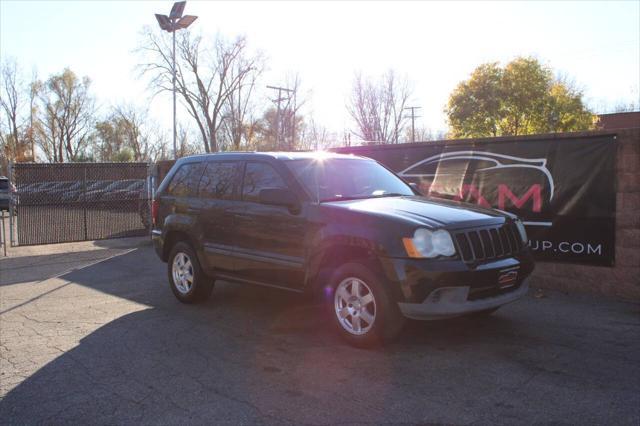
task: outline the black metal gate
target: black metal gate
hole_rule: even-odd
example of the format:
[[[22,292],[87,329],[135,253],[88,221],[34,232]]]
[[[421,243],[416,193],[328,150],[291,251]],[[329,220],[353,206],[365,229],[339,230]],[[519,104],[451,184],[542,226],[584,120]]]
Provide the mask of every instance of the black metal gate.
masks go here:
[[[12,179],[16,186],[15,216],[17,236],[12,243],[19,245],[32,245],[104,239],[145,235],[149,232],[150,216],[149,168],[147,163],[58,163],[52,164],[16,163],[12,169]]]

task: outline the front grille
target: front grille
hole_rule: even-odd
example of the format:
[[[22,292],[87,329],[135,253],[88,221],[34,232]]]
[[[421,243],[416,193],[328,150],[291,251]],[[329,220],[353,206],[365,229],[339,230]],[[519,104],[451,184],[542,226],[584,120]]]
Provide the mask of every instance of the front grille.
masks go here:
[[[510,222],[493,227],[485,227],[477,229],[469,229],[456,232],[453,232],[458,251],[465,262],[473,262],[496,259],[507,257],[519,252],[523,246],[517,229],[514,223]]]

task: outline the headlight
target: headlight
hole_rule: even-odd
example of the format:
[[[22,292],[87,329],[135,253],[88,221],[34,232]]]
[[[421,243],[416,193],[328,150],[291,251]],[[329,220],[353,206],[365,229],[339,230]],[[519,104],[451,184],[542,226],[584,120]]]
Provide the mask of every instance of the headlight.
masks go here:
[[[528,238],[527,236],[525,227],[521,220],[520,221],[519,219],[515,221],[516,226],[520,235],[522,242],[526,244],[528,242]]]
[[[451,256],[455,254],[455,250],[453,242],[449,233],[444,230],[431,231],[423,228],[419,228],[414,233],[413,238],[403,238],[403,243],[409,257],[420,258],[433,258],[439,256]]]

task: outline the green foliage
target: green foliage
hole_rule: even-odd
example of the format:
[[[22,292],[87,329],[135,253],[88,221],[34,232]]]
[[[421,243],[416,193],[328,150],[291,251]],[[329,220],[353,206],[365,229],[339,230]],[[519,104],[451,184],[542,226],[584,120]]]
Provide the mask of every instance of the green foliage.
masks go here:
[[[264,113],[261,119],[255,124],[254,128],[251,129],[246,133],[251,136],[247,139],[252,143],[250,149],[254,149],[260,151],[286,151],[296,149],[300,143],[300,138],[303,134],[305,129],[304,117],[301,115],[295,115],[295,141],[291,140],[294,133],[292,112],[288,110],[281,111],[281,119],[278,127],[277,112],[275,108],[269,108]],[[278,129],[280,135],[278,143],[276,141],[276,135]]]
[[[72,160],[72,162],[95,162],[95,158],[91,155],[83,152],[83,153],[76,154],[76,155]]]
[[[113,161],[120,162],[132,162],[134,159],[134,153],[132,149],[128,147],[124,147],[118,152],[114,155],[113,156]]]
[[[586,107],[582,99],[582,93],[566,81],[554,78],[552,71],[533,58],[520,57],[507,64],[503,69],[496,63],[483,64],[476,68],[469,79],[460,83],[452,93],[445,111],[448,116],[452,137],[482,137],[590,130],[594,128],[595,117]]]

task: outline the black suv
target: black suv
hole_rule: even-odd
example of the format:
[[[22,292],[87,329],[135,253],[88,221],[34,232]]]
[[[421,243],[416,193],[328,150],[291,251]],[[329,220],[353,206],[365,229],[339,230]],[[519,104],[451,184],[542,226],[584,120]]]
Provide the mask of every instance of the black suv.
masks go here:
[[[534,267],[522,222],[511,214],[450,201],[421,197],[414,188],[376,161],[356,156],[320,153],[222,153],[187,157],[178,160],[158,189],[152,208],[153,229],[152,236],[157,253],[168,265],[168,277],[172,291],[180,301],[189,303],[207,299],[216,279],[269,286],[299,292],[308,292],[322,298],[330,309],[332,320],[342,335],[356,345],[367,345],[391,339],[401,329],[404,318],[425,319],[447,318],[467,314],[488,314],[524,295],[528,288],[527,279]]]

